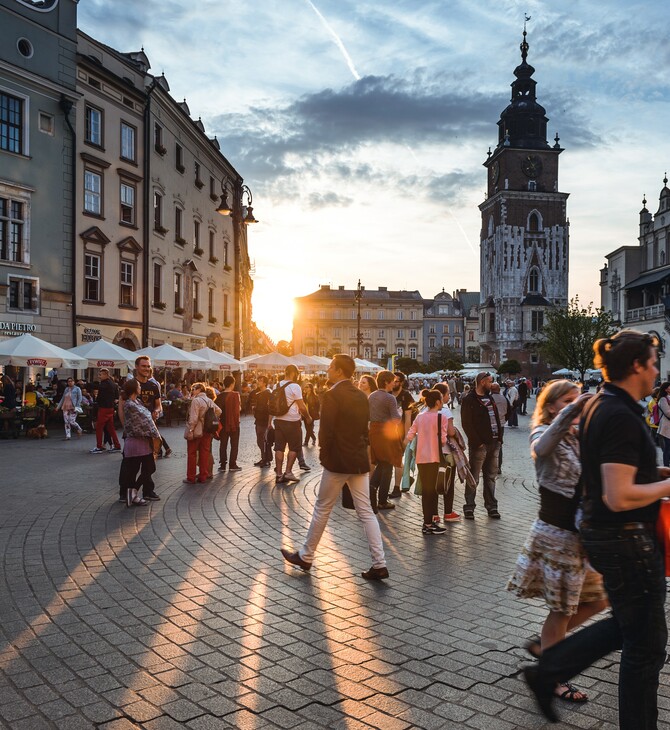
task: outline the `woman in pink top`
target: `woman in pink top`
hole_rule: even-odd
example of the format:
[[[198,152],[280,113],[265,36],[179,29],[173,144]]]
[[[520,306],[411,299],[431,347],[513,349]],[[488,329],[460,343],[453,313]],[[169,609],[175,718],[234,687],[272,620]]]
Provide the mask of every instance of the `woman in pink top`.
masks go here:
[[[455,431],[452,418],[446,418],[440,415],[443,404],[443,397],[439,390],[431,390],[425,396],[426,409],[418,415],[409,430],[405,442],[405,446],[417,435],[416,462],[421,480],[422,496],[422,503],[424,522],[422,530],[423,534],[442,534],[446,530],[438,522],[434,522],[434,517],[438,516],[438,497],[436,488],[440,463],[440,452],[448,437],[454,435]],[[438,416],[440,416],[441,428],[438,439]]]

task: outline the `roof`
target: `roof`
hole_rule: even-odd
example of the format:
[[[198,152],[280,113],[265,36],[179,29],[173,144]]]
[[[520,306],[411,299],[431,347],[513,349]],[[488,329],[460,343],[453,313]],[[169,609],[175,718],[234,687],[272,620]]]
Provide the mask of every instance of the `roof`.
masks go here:
[[[469,310],[473,306],[478,306],[480,302],[480,292],[461,292],[458,296],[464,310]]]
[[[538,305],[546,306],[551,306],[551,303],[544,297],[538,294],[529,294],[521,301],[521,306],[528,305],[540,306]]]
[[[623,289],[631,289],[662,281],[670,276],[670,265],[644,274],[633,280],[625,285]]]
[[[389,290],[385,288],[379,289],[362,289],[362,301],[381,301],[404,300],[411,302],[423,303],[423,300],[418,290],[411,291],[401,290]],[[296,300],[346,300],[351,302],[355,301],[357,290],[341,289],[332,289],[329,287],[323,286],[317,291],[302,297],[297,297]]]

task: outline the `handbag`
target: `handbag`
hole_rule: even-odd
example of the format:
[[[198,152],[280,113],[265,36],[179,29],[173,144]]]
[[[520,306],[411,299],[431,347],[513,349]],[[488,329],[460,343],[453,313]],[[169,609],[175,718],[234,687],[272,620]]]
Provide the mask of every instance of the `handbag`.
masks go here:
[[[75,413],[78,414],[83,414],[83,408],[80,406],[75,406],[74,409]]]
[[[664,556],[665,572],[666,577],[670,577],[670,499],[661,499],[659,512],[656,524],[659,542]]]
[[[442,414],[438,412],[437,426],[438,446],[440,457],[436,490],[438,495],[446,493],[448,486],[451,482],[451,472],[455,465],[455,461],[452,455],[444,453],[441,439],[442,437]]]

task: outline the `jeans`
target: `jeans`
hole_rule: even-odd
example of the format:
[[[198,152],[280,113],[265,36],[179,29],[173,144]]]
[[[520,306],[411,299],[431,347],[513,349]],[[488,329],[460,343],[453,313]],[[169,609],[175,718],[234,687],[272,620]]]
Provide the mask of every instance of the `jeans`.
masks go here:
[[[319,487],[317,499],[305,543],[299,552],[301,558],[308,562],[312,562],[317,547],[327,524],[331,511],[338,500],[344,484],[348,483],[358,517],[363,524],[374,568],[381,568],[386,566],[380,527],[377,518],[372,510],[369,495],[369,474],[343,474],[331,472],[324,468]]]
[[[583,543],[593,568],[602,574],[612,610],[612,616],[581,630],[544,652],[538,663],[539,676],[547,687],[569,679],[613,651],[622,649],[619,676],[619,726],[621,730],[656,730],[658,717],[657,696],[660,672],[666,657],[667,630],[664,607],[666,590],[664,562],[653,528],[627,529],[612,527],[597,529],[583,525],[580,531]]]
[[[233,467],[237,466],[238,447],[239,445],[240,429],[230,432],[220,431],[220,467],[226,467],[228,443],[230,440],[230,453],[229,466]]]
[[[257,443],[261,453],[261,460],[267,463],[271,463],[273,458],[273,445],[269,443],[267,438],[268,434],[268,425],[262,425],[256,424],[255,427]]]
[[[480,476],[483,472],[483,492],[485,508],[489,511],[496,509],[498,505],[495,495],[495,487],[498,470],[498,461],[501,444],[497,440],[487,444],[482,444],[475,448],[469,448],[469,461],[470,469],[475,480],[478,484]],[[476,489],[465,484],[465,499],[464,510],[475,511],[475,501]]]
[[[438,505],[437,484],[439,463],[422,463],[417,465],[419,476],[421,480],[421,497],[424,525],[431,525],[434,517],[438,517]]]
[[[663,452],[663,466],[670,466],[670,438],[659,436],[660,442],[661,447]]]
[[[377,495],[376,503],[386,503],[388,499],[390,484],[393,474],[393,467],[391,463],[387,462],[379,461],[375,468],[369,483],[371,493]]]

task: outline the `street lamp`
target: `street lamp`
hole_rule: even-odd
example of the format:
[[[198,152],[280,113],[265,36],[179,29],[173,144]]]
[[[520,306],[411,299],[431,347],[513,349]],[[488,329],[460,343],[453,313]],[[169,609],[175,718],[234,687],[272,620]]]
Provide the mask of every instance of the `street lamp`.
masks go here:
[[[355,300],[357,304],[357,358],[361,358],[361,345],[362,341],[361,328],[361,301],[363,293],[360,279],[358,281],[357,288],[355,294]]]
[[[234,350],[233,355],[238,360],[241,356],[241,343],[242,337],[240,316],[241,296],[241,278],[240,257],[242,237],[246,235],[245,226],[258,222],[253,214],[251,189],[238,179],[233,182],[225,176],[221,182],[222,192],[220,202],[216,210],[221,215],[231,217],[233,224],[234,252],[234,310],[233,315],[234,343]],[[247,200],[244,204],[245,195]]]

